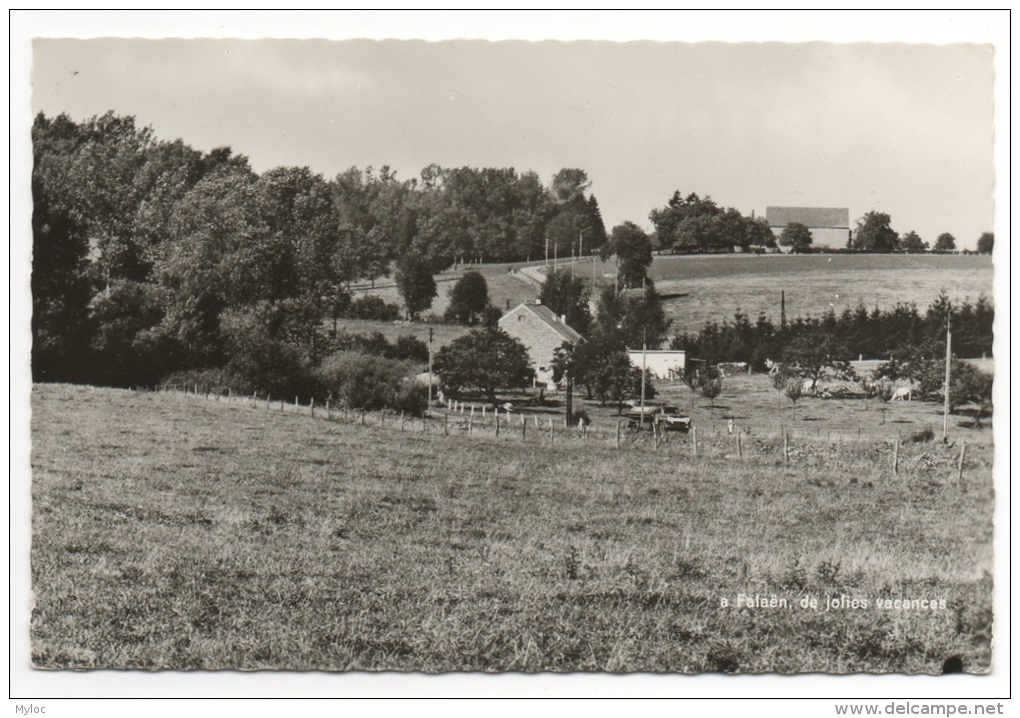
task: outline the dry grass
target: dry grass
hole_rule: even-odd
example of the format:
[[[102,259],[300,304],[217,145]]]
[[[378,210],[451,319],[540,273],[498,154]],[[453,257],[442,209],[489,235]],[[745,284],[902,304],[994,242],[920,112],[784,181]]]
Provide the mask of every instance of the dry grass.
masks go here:
[[[787,317],[819,316],[830,308],[838,313],[858,306],[890,308],[899,302],[914,303],[923,312],[943,288],[954,301],[969,298],[973,301],[980,295],[993,296],[993,264],[990,256],[938,255],[732,255],[656,256],[649,273],[661,293],[683,295],[666,301],[666,310],[673,321],[671,332],[698,332],[707,321],[731,321],[738,308],[753,320],[763,311],[778,325],[780,314],[780,291],[786,291]],[[525,266],[521,264],[482,265],[479,269],[487,279],[491,302],[502,309],[538,297],[537,287],[507,273],[510,268]],[[439,295],[429,312],[441,316],[448,305],[447,291],[462,271],[439,274]],[[358,290],[382,296],[387,302],[402,303],[391,280],[381,280],[375,290]],[[599,284],[604,273],[615,273],[615,263],[595,262],[595,273]],[[592,263],[587,260],[574,265],[574,271],[585,278],[592,277]]]
[[[945,657],[961,653],[970,672],[988,669],[991,627],[991,449],[977,445],[969,455],[964,486],[955,481],[954,451],[934,446],[904,447],[902,473],[892,476],[883,446],[800,442],[790,465],[755,443],[743,461],[726,458],[728,443],[707,438],[698,460],[679,439],[655,452],[562,436],[551,446],[533,433],[526,444],[510,431],[444,436],[441,426],[364,426],[198,399],[42,384],[33,390],[33,661],[44,668],[275,668],[339,670],[510,671],[938,672]],[[945,598],[946,610],[778,610],[721,607],[739,594]]]

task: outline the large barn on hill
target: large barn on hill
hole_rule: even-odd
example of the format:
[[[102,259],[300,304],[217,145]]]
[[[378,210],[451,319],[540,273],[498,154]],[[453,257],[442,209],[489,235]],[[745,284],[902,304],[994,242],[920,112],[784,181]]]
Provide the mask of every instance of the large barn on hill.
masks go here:
[[[812,246],[818,248],[840,249],[848,247],[850,235],[849,208],[819,207],[766,207],[766,219],[777,241],[788,223],[799,223],[808,227],[812,235]],[[782,248],[785,252],[787,248]]]

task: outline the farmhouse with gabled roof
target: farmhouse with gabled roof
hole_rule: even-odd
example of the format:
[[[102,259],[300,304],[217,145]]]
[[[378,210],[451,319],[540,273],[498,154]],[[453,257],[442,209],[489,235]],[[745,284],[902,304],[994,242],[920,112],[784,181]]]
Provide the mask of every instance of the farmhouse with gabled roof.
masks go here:
[[[766,207],[766,219],[777,241],[788,223],[799,223],[805,225],[812,232],[812,247],[829,248],[846,248],[850,239],[849,208],[817,207]],[[781,247],[785,252],[789,248]]]
[[[527,349],[531,364],[536,373],[536,384],[552,384],[552,361],[556,351],[565,342],[578,342],[582,337],[578,332],[566,324],[564,317],[560,317],[547,306],[537,303],[531,304],[523,303],[508,312],[498,322],[499,328],[512,337],[521,341]]]

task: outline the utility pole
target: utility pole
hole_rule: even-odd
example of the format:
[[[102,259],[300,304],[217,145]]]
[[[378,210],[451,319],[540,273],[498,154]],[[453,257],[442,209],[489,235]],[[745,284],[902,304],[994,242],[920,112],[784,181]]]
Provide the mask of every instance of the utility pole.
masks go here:
[[[433,336],[434,330],[430,326],[429,331],[429,346],[428,383],[428,396],[427,415],[431,417],[432,397],[433,369]]]
[[[944,406],[943,429],[942,437],[943,443],[948,443],[948,429],[950,405],[951,371],[951,305],[948,305],[947,314],[946,345],[945,372],[944,397]]]
[[[549,258],[549,239],[547,235],[545,238],[545,263],[547,267],[548,272]]]
[[[646,327],[643,327],[642,332],[643,337],[642,342],[642,364],[641,381],[640,404],[640,426],[643,431],[645,418],[644,410],[645,406],[645,385],[647,344],[646,337]]]

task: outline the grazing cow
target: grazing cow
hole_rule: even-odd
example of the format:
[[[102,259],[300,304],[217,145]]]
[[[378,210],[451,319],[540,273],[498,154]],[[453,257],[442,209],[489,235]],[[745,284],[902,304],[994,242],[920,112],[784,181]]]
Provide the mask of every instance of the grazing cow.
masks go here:
[[[900,387],[895,390],[892,396],[892,401],[911,401],[912,397],[912,387]]]

